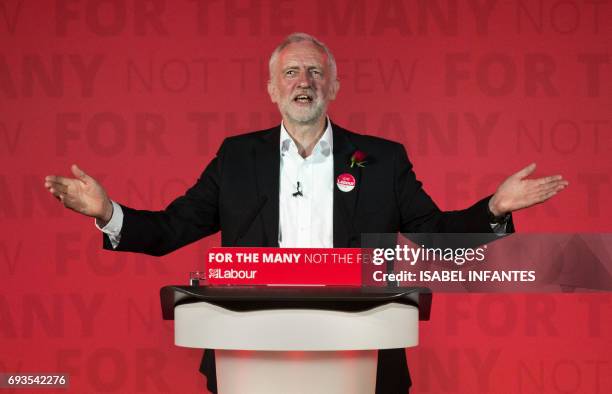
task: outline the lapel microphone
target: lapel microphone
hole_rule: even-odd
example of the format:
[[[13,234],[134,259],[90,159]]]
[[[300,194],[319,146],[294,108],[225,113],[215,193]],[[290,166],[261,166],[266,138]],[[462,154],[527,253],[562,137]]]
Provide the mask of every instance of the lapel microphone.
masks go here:
[[[303,196],[301,186],[299,181],[298,180],[296,188],[296,192],[291,195],[294,197]]]

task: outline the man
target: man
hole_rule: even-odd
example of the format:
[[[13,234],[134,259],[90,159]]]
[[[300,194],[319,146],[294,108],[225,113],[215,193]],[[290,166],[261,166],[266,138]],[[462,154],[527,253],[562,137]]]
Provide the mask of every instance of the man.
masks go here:
[[[140,211],[120,205],[110,200],[102,186],[75,165],[71,167],[76,179],[53,176],[46,177],[45,185],[66,207],[95,218],[97,226],[104,231],[104,248],[162,255],[221,230],[223,246],[338,247],[359,247],[361,233],[421,232],[470,232],[475,233],[512,231],[511,212],[543,202],[568,185],[559,175],[530,180],[524,179],[536,169],[532,164],[506,179],[493,195],[462,211],[442,212],[423,190],[401,145],[390,141],[349,132],[330,122],[327,116],[327,106],[339,92],[336,64],[333,56],[326,46],[310,35],[295,33],[286,38],[271,55],[268,93],[282,115],[282,124],[271,129],[226,139],[195,185],[161,212]],[[380,351],[376,393],[381,394],[407,393],[410,383],[403,349]],[[212,358],[206,356],[203,363],[211,391],[216,391]]]

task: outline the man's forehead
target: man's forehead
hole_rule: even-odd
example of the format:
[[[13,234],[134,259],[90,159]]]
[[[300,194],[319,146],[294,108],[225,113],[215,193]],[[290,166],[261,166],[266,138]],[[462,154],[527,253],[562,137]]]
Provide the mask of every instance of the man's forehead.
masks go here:
[[[292,43],[288,45],[280,52],[279,57],[281,67],[287,67],[287,66],[300,64],[304,62],[316,65],[322,65],[326,64],[327,56],[323,50],[311,42],[305,41],[302,42]]]

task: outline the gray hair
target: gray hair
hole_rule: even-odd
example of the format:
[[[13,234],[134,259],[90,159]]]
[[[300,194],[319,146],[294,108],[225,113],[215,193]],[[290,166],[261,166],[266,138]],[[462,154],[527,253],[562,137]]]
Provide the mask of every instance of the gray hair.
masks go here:
[[[272,69],[277,60],[280,53],[284,48],[293,43],[308,41],[312,43],[320,49],[326,54],[328,61],[328,65],[330,66],[332,74],[332,78],[336,78],[337,74],[337,67],[335,59],[333,55],[327,46],[316,38],[306,33],[299,32],[295,32],[286,37],[275,49],[272,53],[269,60],[269,67],[270,79],[272,76]]]

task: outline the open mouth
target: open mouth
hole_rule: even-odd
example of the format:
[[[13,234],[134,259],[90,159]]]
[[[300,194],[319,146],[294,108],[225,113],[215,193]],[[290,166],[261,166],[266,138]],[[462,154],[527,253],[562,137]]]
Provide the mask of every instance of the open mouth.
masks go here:
[[[309,95],[303,94],[299,94],[301,95],[297,95],[293,100],[294,102],[308,104],[306,103],[310,103],[313,101],[313,97]]]

